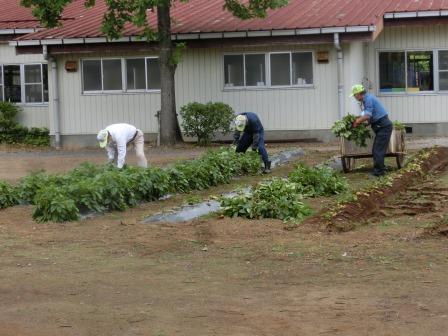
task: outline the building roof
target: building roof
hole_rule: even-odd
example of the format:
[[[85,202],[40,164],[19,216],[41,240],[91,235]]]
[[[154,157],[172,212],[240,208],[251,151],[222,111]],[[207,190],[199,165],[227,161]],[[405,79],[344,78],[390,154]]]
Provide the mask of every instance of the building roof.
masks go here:
[[[173,24],[172,31],[174,35],[196,35],[203,38],[217,36],[223,33],[245,33],[247,37],[258,32],[268,32],[280,35],[286,35],[288,31],[293,31],[295,35],[340,32],[360,32],[373,31],[382,25],[383,18],[426,16],[448,16],[448,0],[295,0],[290,0],[286,7],[270,11],[265,19],[241,20],[234,17],[222,7],[225,0],[191,0],[187,3],[176,1],[172,9]],[[40,41],[44,40],[83,39],[87,38],[96,39],[100,42],[104,35],[101,31],[101,23],[106,7],[104,0],[98,0],[94,8],[88,9],[84,8],[84,0],[75,0],[64,12],[62,27],[43,30],[20,37],[19,41],[29,40]],[[0,14],[0,28],[15,25],[25,27],[28,23],[30,28],[40,27],[37,22],[32,16],[29,9],[15,8],[12,15],[4,13]],[[123,32],[123,36],[128,38],[139,35],[139,29],[128,24]],[[150,25],[156,28],[156,14],[151,12],[149,16]],[[3,0],[13,7],[18,4],[19,0]]]

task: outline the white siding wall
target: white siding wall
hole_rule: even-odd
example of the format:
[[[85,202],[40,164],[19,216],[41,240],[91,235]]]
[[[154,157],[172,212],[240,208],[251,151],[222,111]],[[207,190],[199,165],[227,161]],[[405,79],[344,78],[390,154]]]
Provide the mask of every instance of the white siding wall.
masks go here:
[[[214,101],[221,101],[227,103],[237,112],[251,111],[259,114],[266,130],[300,130],[329,129],[337,117],[337,78],[336,55],[331,45],[311,48],[306,47],[301,50],[331,50],[329,64],[319,64],[314,60],[314,87],[310,88],[264,89],[230,90],[224,90],[224,77],[223,54],[231,52],[252,52],[291,51],[300,50],[297,46],[289,47],[237,49],[191,49],[186,52],[184,59],[177,72],[176,95],[178,107],[193,101],[203,102]]]
[[[58,74],[60,102],[60,120],[61,135],[96,134],[99,130],[112,123],[127,122],[135,125],[145,132],[152,133],[157,132],[157,127],[155,114],[160,108],[160,95],[156,93],[132,94],[107,94],[85,95],[82,92],[82,83],[80,63],[76,72],[67,72],[64,68],[66,60],[80,60],[80,55],[76,56],[66,56],[58,58]],[[89,56],[88,58],[97,58],[101,55],[95,56]],[[50,89],[50,102],[52,97]],[[49,108],[53,111],[53,105]],[[51,121],[52,128],[53,130],[53,121]]]
[[[235,111],[253,111],[259,114],[267,130],[300,130],[329,129],[337,117],[337,88],[336,55],[331,45],[314,48],[303,48],[303,50],[330,50],[330,60],[329,64],[318,64],[314,59],[314,87],[310,88],[265,89],[224,91],[224,83],[223,54],[229,52],[239,52],[244,50],[228,49],[190,49],[185,52],[183,59],[176,72],[176,95],[178,111],[182,105],[192,102],[222,101],[232,106]],[[78,134],[93,134],[106,125],[117,122],[128,122],[136,125],[146,132],[157,132],[155,113],[160,109],[160,93],[82,95],[81,70],[71,73],[64,71],[65,60],[80,60],[82,56],[76,55],[58,57],[58,77],[60,88],[61,135]],[[246,52],[259,51],[288,51],[301,50],[296,47],[280,48],[257,48],[245,49]],[[96,55],[96,57],[109,57],[113,55]],[[134,54],[121,56],[138,56]]]
[[[429,25],[425,27],[386,27],[377,40],[368,46],[368,54],[367,58],[369,79],[373,85],[374,93],[378,95],[381,100],[387,107],[392,119],[396,119],[408,123],[423,123],[448,122],[448,94],[409,94],[392,96],[382,95],[378,94],[378,51],[387,49],[396,50],[417,50],[439,48],[448,48],[448,26],[436,25]]]
[[[23,113],[20,114],[19,118],[19,122],[24,125],[30,127],[49,127],[49,109],[47,104],[25,104],[21,105]],[[0,64],[22,64],[39,62],[40,63],[46,63],[41,55],[30,54],[22,55],[16,55],[14,47],[12,47],[5,43],[0,43]]]

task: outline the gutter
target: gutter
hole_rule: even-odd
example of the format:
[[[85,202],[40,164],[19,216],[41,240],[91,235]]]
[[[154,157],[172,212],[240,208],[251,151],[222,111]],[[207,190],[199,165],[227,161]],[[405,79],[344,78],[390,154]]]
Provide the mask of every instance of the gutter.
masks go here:
[[[217,32],[177,33],[171,35],[171,40],[183,40],[220,39],[248,37],[283,36],[298,36],[315,35],[341,33],[351,33],[376,32],[376,25],[364,25],[362,26],[323,27],[317,28],[287,29],[277,29],[267,30],[249,31]],[[48,45],[63,45],[84,44],[107,43],[139,42],[143,41],[139,36],[128,36],[113,40],[104,37],[100,37],[62,38],[48,38],[32,40],[18,40],[9,42],[9,46],[25,46]]]
[[[54,134],[55,136],[54,145],[56,149],[61,149],[60,124],[60,113],[59,94],[59,90],[57,70],[57,63],[55,57],[49,57],[47,49],[47,45],[43,45],[42,49],[43,59],[50,61],[51,71],[52,95],[53,120],[54,128]]]
[[[341,119],[345,116],[344,109],[344,105],[345,101],[344,92],[343,69],[343,51],[340,42],[339,33],[335,33],[334,36],[334,45],[337,51],[337,68],[338,90],[338,111],[339,119]]]

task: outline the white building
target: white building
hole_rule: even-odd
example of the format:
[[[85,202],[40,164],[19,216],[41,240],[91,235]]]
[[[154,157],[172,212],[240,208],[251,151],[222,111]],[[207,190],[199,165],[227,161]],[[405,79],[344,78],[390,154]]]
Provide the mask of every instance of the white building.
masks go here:
[[[223,0],[191,0],[173,7],[173,40],[187,42],[187,49],[176,73],[176,98],[178,108],[190,102],[222,101],[232,106],[236,112],[251,111],[259,114],[266,129],[267,139],[296,139],[315,138],[327,141],[331,136],[330,128],[336,120],[347,113],[358,113],[359,108],[354,100],[348,97],[353,84],[362,83],[386,105],[392,119],[404,122],[414,134],[448,135],[448,8],[437,8],[434,1],[395,1],[291,0],[287,7],[272,12],[264,20],[240,21],[221,9]],[[158,68],[157,45],[139,41],[135,27],[126,30],[121,40],[108,42],[100,32],[100,25],[105,6],[101,2],[94,9],[85,9],[79,1],[69,7],[61,28],[34,31],[38,26],[25,27],[32,31],[6,31],[15,28],[0,15],[0,32],[9,43],[0,44],[1,83],[3,98],[23,103],[24,111],[21,121],[28,126],[45,126],[65,144],[94,144],[94,134],[106,125],[116,122],[128,122],[136,125],[146,133],[148,139],[154,139],[157,132],[156,112],[160,109],[160,77]],[[47,96],[47,76],[50,88]]]

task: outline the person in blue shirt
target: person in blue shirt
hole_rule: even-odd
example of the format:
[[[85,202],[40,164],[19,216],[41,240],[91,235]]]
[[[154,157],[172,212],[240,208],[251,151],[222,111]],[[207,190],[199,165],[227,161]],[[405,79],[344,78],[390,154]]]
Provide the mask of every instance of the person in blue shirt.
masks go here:
[[[263,173],[270,173],[271,165],[271,161],[269,161],[268,154],[265,148],[264,139],[264,128],[257,114],[250,112],[245,112],[237,115],[235,119],[234,145],[236,145],[236,152],[245,153],[252,144],[252,150],[257,151],[260,155],[264,164]]]
[[[393,123],[389,120],[387,111],[378,99],[374,95],[367,93],[363,85],[356,85],[352,87],[352,92],[351,97],[353,96],[361,103],[362,113],[353,123],[353,128],[364,122],[368,122],[375,134],[372,152],[374,164],[372,175],[377,176],[381,176],[385,174],[385,167],[384,160],[388,147],[393,127]]]

